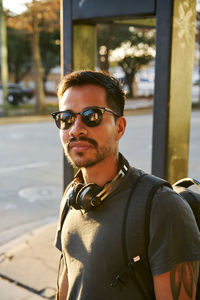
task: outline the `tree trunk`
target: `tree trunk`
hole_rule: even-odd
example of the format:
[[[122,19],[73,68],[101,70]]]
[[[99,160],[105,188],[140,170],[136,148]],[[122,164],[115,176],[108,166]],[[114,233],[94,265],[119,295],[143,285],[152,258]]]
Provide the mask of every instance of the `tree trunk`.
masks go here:
[[[133,70],[130,72],[125,72],[128,86],[129,86],[129,92],[128,96],[132,98],[136,97],[135,96],[134,93],[133,85],[135,76],[135,72]]]
[[[35,13],[33,13],[33,34],[32,38],[33,52],[33,70],[35,86],[35,91],[36,101],[35,106],[36,112],[42,112],[44,108],[44,95],[43,84],[42,75],[41,60],[39,44],[39,34],[37,17]]]
[[[0,0],[0,42],[1,40],[0,47],[0,51],[1,71],[1,80],[3,92],[3,102],[2,111],[0,111],[0,115],[3,114],[3,116],[6,112],[7,110],[8,101],[7,103],[8,91],[8,61],[7,42],[7,31],[5,23],[4,13],[3,9],[2,0]]]
[[[44,70],[42,79],[43,81],[43,86],[44,92],[46,95],[47,91],[46,88],[46,84],[48,77],[49,74],[51,70],[51,67],[47,68],[44,69],[46,70]]]
[[[105,51],[104,55],[100,55],[99,51],[101,44],[100,40],[98,38],[97,42],[98,56],[99,66],[102,71],[104,71],[108,72],[109,70],[109,52],[111,49],[111,38],[110,38],[113,32],[113,24],[110,24],[107,29],[106,37],[104,41],[104,46],[106,47],[106,51]]]
[[[100,57],[100,68],[103,72],[104,71],[108,72],[109,68],[108,54],[109,50],[107,45],[105,44],[107,49],[105,55]]]

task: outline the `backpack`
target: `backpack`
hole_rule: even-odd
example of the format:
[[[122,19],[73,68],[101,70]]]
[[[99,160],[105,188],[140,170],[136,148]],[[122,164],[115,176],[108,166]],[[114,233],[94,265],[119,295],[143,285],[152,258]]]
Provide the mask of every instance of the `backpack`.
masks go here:
[[[200,231],[200,194],[188,189],[191,185],[196,185],[200,190],[200,182],[194,179],[189,178],[185,178],[177,182],[172,186],[165,180],[149,174],[144,174],[139,179],[137,184],[128,200],[124,216],[123,229],[122,227],[123,233],[123,251],[127,264],[125,268],[116,276],[110,286],[114,286],[120,283],[124,283],[134,277],[137,282],[142,294],[144,298],[150,300],[155,299],[153,284],[153,280],[148,259],[149,229],[150,231],[150,216],[154,195],[159,187],[163,186],[167,186],[171,188],[176,192],[181,195],[184,200],[190,205],[196,220],[199,229]],[[196,299],[200,299],[200,275],[199,277],[197,287]],[[134,246],[128,238],[128,231],[133,227],[134,231],[131,235],[131,240],[134,241]]]

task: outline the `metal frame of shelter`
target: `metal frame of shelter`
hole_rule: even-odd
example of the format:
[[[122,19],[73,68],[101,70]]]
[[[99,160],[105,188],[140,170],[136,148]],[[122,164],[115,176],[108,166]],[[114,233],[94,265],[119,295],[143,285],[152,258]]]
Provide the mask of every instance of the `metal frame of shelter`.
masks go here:
[[[179,178],[187,176],[188,170],[189,141],[190,127],[191,103],[192,79],[194,52],[195,29],[196,15],[196,0],[128,0],[124,1],[120,0],[61,0],[61,62],[62,76],[74,70],[90,68],[94,69],[96,65],[96,25],[100,23],[105,23],[118,22],[122,23],[150,25],[155,24],[156,28],[156,57],[153,126],[152,157],[152,173],[168,180],[173,183]],[[64,158],[64,187],[72,180],[72,170],[70,166]]]

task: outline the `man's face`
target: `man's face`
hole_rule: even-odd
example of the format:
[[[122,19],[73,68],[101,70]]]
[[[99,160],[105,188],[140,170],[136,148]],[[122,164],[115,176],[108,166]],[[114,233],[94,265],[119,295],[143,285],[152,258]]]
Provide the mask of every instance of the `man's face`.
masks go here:
[[[119,131],[119,119],[115,122],[113,114],[106,111],[103,115],[102,122],[97,127],[90,127],[84,124],[80,115],[77,115],[75,122],[68,130],[60,130],[60,136],[64,150],[70,162],[78,167],[90,167],[96,165],[96,164],[105,160],[109,161],[109,158],[113,159],[117,152],[118,145],[118,141],[122,135]],[[96,85],[88,84],[87,85],[70,87],[70,88],[66,90],[60,102],[60,111],[69,110],[75,113],[82,112],[85,108],[97,106],[109,108],[106,102],[106,92],[104,88]]]

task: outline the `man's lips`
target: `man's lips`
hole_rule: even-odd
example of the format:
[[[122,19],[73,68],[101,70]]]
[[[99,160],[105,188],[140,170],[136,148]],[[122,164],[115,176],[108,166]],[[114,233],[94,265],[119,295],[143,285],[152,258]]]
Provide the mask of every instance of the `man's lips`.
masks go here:
[[[72,149],[76,151],[82,151],[87,150],[93,148],[97,148],[98,146],[97,142],[94,140],[87,137],[83,137],[75,138],[77,137],[72,137],[69,141],[67,145],[67,148],[69,152]]]
[[[82,151],[86,150],[90,148],[94,148],[94,147],[91,143],[85,142],[72,142],[69,144],[69,148],[74,150],[77,151]]]

